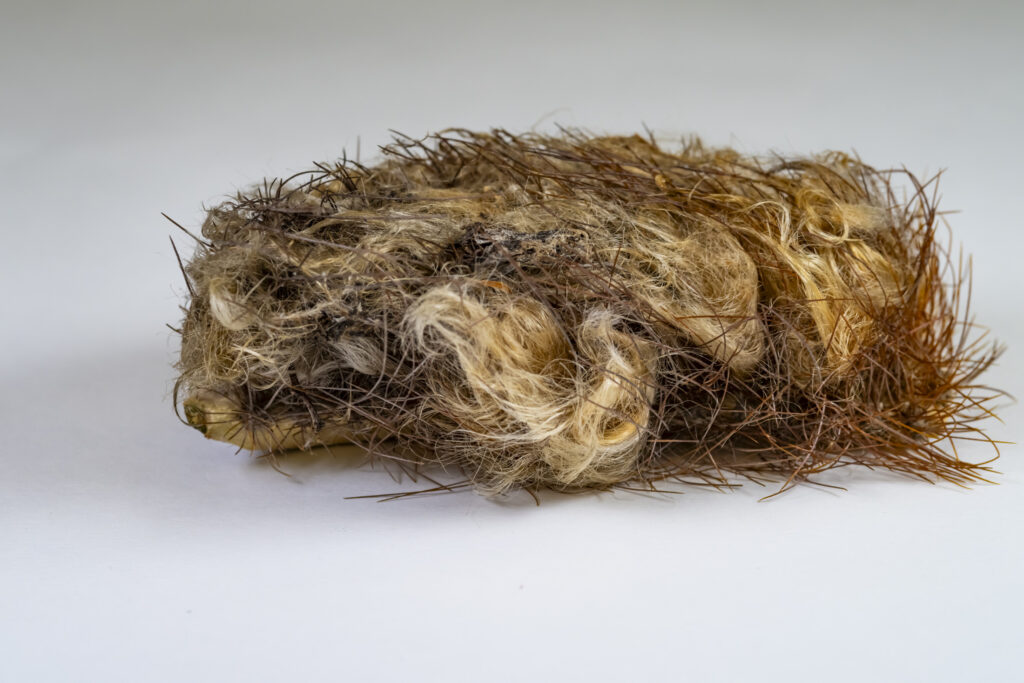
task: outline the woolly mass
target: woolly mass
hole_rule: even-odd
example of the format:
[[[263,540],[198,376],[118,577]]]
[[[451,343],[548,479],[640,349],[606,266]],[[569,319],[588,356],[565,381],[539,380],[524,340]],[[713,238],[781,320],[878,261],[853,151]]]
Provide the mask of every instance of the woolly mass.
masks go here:
[[[269,452],[349,441],[411,472],[431,463],[461,473],[459,483],[490,494],[516,489],[654,488],[663,480],[727,486],[740,477],[781,480],[783,489],[829,467],[853,463],[964,483],[980,478],[989,468],[957,458],[955,439],[987,439],[976,425],[998,393],[976,382],[1000,352],[966,321],[967,278],[940,240],[935,186],[906,171],[876,170],[837,151],[809,158],[752,158],[691,139],[668,151],[650,137],[596,137],[573,129],[550,135],[451,130],[422,139],[397,136],[372,167],[347,159],[253,188],[209,210],[191,262],[182,265],[189,290],[175,398],[187,422],[209,437]]]

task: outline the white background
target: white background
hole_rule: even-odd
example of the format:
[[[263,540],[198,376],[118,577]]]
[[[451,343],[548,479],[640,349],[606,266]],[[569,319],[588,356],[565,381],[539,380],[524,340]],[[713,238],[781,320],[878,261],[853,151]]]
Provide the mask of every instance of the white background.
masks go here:
[[[525,494],[495,501],[465,493],[384,503],[345,498],[407,487],[348,458],[287,457],[282,464],[292,478],[178,424],[168,402],[176,340],[163,323],[178,323],[183,290],[161,210],[194,228],[206,204],[267,175],[286,174],[359,147],[368,161],[391,127],[415,136],[449,126],[549,129],[554,121],[605,132],[699,133],[711,144],[788,154],[851,148],[877,167],[904,165],[924,176],[945,168],[942,204],[975,266],[974,313],[1010,350],[986,379],[1019,395],[1022,389],[1022,181],[1024,93],[1020,3],[648,3],[634,2],[374,3],[16,3],[0,0],[0,647],[0,681],[632,680],[1021,681],[1024,623],[1024,452],[1005,446],[995,484],[966,490],[851,469],[825,478],[848,493],[803,487],[765,503],[757,486],[726,494],[545,496],[539,508]],[[996,439],[1020,439],[1021,407],[1011,404],[989,428]],[[963,446],[961,457],[984,460],[991,451]]]

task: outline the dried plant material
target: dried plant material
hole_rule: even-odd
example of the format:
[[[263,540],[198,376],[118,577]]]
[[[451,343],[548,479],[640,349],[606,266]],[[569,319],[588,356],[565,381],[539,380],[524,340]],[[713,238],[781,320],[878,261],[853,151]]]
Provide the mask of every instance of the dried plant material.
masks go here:
[[[736,476],[781,479],[784,487],[830,467],[854,463],[966,484],[988,469],[957,458],[956,439],[987,439],[976,425],[997,393],[975,381],[998,355],[967,323],[963,269],[952,265],[939,240],[935,188],[904,171],[878,171],[840,152],[804,159],[750,158],[692,140],[673,152],[641,137],[593,137],[569,129],[556,136],[451,131],[420,140],[398,137],[375,167],[347,160],[259,187],[209,210],[194,258],[184,267],[191,297],[183,325],[179,386],[186,420],[208,436],[251,449],[271,451],[350,441],[403,468],[435,463],[460,472],[479,490],[494,494],[517,488],[653,487],[665,479],[726,486]]]

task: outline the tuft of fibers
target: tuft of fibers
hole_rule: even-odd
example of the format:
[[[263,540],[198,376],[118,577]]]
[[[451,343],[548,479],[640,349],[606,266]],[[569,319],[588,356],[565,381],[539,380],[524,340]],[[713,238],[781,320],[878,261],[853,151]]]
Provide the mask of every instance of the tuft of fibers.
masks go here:
[[[187,422],[207,435],[252,450],[272,451],[348,442],[411,471],[432,463],[464,473],[464,484],[490,494],[517,489],[648,488],[666,480],[727,486],[737,477],[783,480],[782,489],[828,468],[853,463],[961,483],[980,479],[989,467],[957,457],[956,439],[989,440],[976,424],[999,393],[976,382],[1001,351],[966,321],[968,274],[940,243],[935,181],[921,182],[907,171],[876,170],[841,152],[805,158],[753,158],[688,140],[673,152],[642,136],[596,137],[571,129],[554,136],[451,130],[419,140],[398,135],[373,167],[347,160],[263,184],[209,210],[194,256],[183,268],[190,292],[175,397]]]

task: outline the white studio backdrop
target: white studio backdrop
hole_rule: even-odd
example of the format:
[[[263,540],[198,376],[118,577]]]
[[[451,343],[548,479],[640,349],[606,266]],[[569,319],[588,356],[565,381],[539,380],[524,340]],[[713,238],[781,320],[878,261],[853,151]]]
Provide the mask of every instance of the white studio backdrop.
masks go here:
[[[160,212],[194,228],[210,204],[252,182],[357,151],[369,161],[392,128],[414,136],[450,126],[553,130],[557,123],[617,134],[650,128],[665,136],[690,134],[749,153],[851,149],[876,167],[906,167],[923,177],[942,171],[942,208],[975,268],[973,314],[1010,348],[986,381],[1018,395],[1022,389],[1022,221],[1019,209],[1024,50],[1018,36],[1024,13],[1018,3],[531,3],[0,3],[0,304],[0,424],[5,435],[0,472],[0,681],[451,680],[1013,680],[1022,676],[1024,454],[1018,445],[1004,445],[995,484],[963,489],[849,468],[826,478],[848,492],[801,487],[764,503],[756,485],[728,493],[544,495],[538,508],[526,494],[492,501],[466,493],[379,503],[346,497],[413,487],[347,457],[291,456],[280,463],[288,475],[178,424],[169,403],[177,338],[163,325],[179,322],[184,289],[167,235],[190,248]],[[1009,403],[989,429],[996,439],[1019,440],[1021,408]],[[961,457],[984,460],[991,450],[964,444]]]

